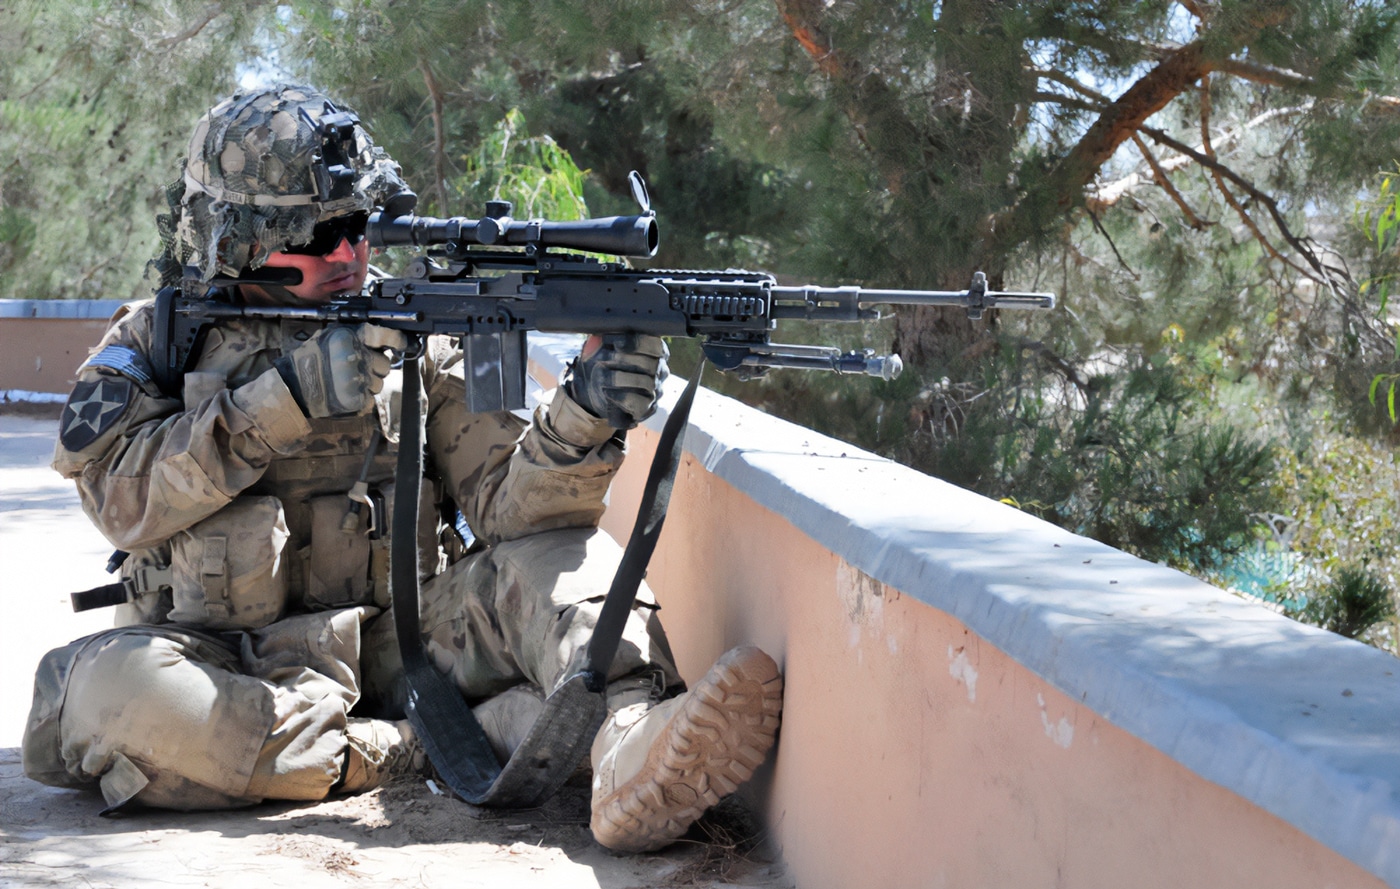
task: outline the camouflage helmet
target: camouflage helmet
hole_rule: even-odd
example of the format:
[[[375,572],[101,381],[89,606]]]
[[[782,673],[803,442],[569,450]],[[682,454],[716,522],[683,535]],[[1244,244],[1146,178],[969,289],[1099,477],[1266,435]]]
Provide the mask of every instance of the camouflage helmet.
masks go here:
[[[209,281],[217,273],[236,278],[243,270],[260,268],[272,253],[309,241],[317,221],[372,209],[406,188],[398,165],[373,143],[354,112],[309,86],[281,84],[264,89],[237,93],[213,108],[197,122],[184,165],[183,183],[173,185],[183,193],[170,225],[173,244],[168,244],[166,255],[198,267],[202,280]]]

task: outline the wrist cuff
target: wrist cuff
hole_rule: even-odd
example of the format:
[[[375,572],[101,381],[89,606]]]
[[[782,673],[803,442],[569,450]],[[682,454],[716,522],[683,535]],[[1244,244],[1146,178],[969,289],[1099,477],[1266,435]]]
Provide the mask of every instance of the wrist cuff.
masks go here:
[[[592,448],[603,444],[613,438],[617,431],[603,419],[594,416],[581,406],[561,386],[555,389],[547,411],[547,419],[552,432],[558,439],[580,448]]]
[[[297,452],[311,431],[310,424],[280,374],[274,369],[270,369],[253,380],[233,390],[231,396],[234,404],[247,414],[261,433],[268,447],[278,453],[288,454]]]

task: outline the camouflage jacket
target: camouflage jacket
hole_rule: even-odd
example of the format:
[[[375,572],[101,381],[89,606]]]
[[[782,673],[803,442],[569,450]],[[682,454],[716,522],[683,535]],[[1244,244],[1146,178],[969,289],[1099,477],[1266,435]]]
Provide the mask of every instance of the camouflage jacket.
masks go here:
[[[210,330],[180,398],[159,390],[152,374],[153,303],[124,307],[81,370],[62,416],[53,467],[76,482],[84,511],[115,547],[131,552],[124,575],[152,566],[180,565],[180,541],[209,527],[241,503],[273,504],[270,530],[247,525],[246,516],[226,521],[236,536],[276,539],[284,555],[272,556],[287,588],[284,612],[384,602],[382,575],[387,552],[387,520],[396,451],[400,370],[393,371],[371,415],[347,418],[307,419],[271,362],[309,336],[319,325],[296,321],[231,320]],[[459,511],[480,546],[552,529],[595,526],[602,514],[604,494],[623,457],[623,437],[560,392],[527,423],[510,413],[470,414],[465,409],[462,356],[449,339],[434,337],[422,362],[426,456],[419,535],[425,576],[433,574],[458,555],[451,521]],[[353,531],[338,537],[332,526],[351,525],[349,490],[361,479],[372,494],[380,493],[376,528],[368,515],[355,515]],[[224,572],[211,567],[208,542],[188,560],[195,575]],[[165,607],[146,603],[133,620],[163,621]],[[220,552],[241,542],[219,538]]]

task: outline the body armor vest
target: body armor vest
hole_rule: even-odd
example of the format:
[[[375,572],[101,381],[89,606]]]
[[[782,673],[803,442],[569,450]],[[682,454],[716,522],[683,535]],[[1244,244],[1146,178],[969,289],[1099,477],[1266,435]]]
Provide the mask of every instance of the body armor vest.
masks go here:
[[[173,604],[168,617],[176,622],[219,629],[244,629],[268,624],[286,613],[388,603],[389,518],[394,497],[393,480],[397,451],[397,404],[403,384],[399,369],[393,370],[376,398],[375,410],[361,417],[309,419],[312,431],[303,450],[295,456],[273,459],[260,480],[220,511],[177,535],[161,551],[133,554],[131,570],[162,561],[170,565]],[[184,399],[187,410],[227,389],[235,389],[269,370],[277,358],[297,347],[323,326],[315,321],[234,319],[209,330],[198,358],[184,378]],[[425,485],[420,495],[420,573],[429,577],[446,566],[434,485]],[[139,617],[146,622],[157,616],[146,612]]]

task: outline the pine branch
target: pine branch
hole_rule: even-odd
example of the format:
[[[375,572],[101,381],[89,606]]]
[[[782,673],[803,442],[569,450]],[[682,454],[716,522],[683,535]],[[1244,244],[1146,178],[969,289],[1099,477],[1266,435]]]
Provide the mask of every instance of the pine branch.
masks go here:
[[[1200,5],[1193,0],[1178,0],[1178,3],[1189,13],[1199,21],[1204,19]]]
[[[1031,352],[1051,367],[1057,372],[1081,394],[1086,396],[1090,394],[1093,386],[1081,376],[1077,367],[1067,359],[1057,353],[1048,345],[1042,341],[1022,338],[1018,344],[1019,350]]]
[[[1099,117],[1047,177],[1042,188],[1028,196],[1029,202],[1040,205],[1029,209],[1019,202],[989,219],[988,229],[991,239],[1009,249],[1027,236],[1026,228],[1034,219],[1045,218],[1055,212],[1064,213],[1086,203],[1086,190],[1115,151],[1154,114],[1195,83],[1209,67],[1204,41],[1197,40],[1177,50],[1140,78],[1121,95],[1099,111]],[[1072,101],[1069,97],[1058,97],[1066,104]],[[999,250],[993,245],[989,251],[995,255]]]
[[[1301,73],[1281,68],[1235,59],[1224,59],[1215,66],[1217,71],[1254,82],[1286,87],[1315,95],[1322,95],[1322,90],[1317,81]]]
[[[1167,171],[1143,141],[1138,133],[1134,133],[1132,139],[1153,172],[1154,179],[1180,209],[1190,226],[1197,231],[1203,230],[1213,223],[1202,219],[1193,210],[1171,181]]]
[[[217,18],[225,12],[223,4],[217,0],[205,7],[198,17],[178,33],[166,36],[156,41],[156,45],[163,49],[168,49],[195,37]],[[251,3],[249,9],[262,4],[258,3]]]
[[[1256,83],[1283,87],[1317,97],[1335,97],[1337,90],[1325,87],[1310,75],[1288,69],[1232,58],[1223,58],[1212,63],[1210,72],[1227,74]],[[1107,105],[1111,100],[1064,73],[1053,69],[1029,69],[1038,76],[1066,85],[1076,92]],[[1179,48],[1145,43],[1133,43],[1148,57],[1163,59]],[[1373,96],[1373,100],[1384,109],[1400,111],[1400,96]]]
[[[1094,113],[1102,113],[1104,106],[1063,94],[1051,91],[1040,90],[1032,93],[1032,99],[1037,102],[1054,104],[1069,108],[1073,108]]]
[[[1128,264],[1121,254],[1112,238],[1100,222],[1097,215],[1091,209],[1087,209],[1088,214],[1095,229],[1102,235],[1109,245],[1120,266],[1136,281],[1141,281],[1140,276]]]
[[[1095,104],[1095,110],[1100,110],[1111,103],[1111,99],[1104,94],[1092,89],[1066,73],[1055,69],[1043,69],[1026,67],[1026,70],[1040,78],[1044,78],[1068,87],[1075,92],[1092,100]]]
[[[1249,18],[1233,23],[1230,33],[1210,33],[1174,49],[1160,49],[1164,53],[1157,65],[1147,72],[1111,103],[1062,161],[1052,178],[1051,193],[1056,205],[1067,210],[1080,199],[1085,189],[1118,148],[1154,114],[1180,95],[1265,28],[1285,21],[1290,13],[1284,4],[1261,4]]]
[[[1336,98],[1340,93],[1335,87],[1326,87],[1308,75],[1286,69],[1231,58],[1223,60],[1214,67],[1216,71],[1254,82],[1272,86],[1280,86],[1319,98]],[[1400,111],[1400,97],[1371,94],[1368,90],[1351,91],[1351,99],[1370,100],[1382,111]]]
[[[1226,131],[1214,137],[1214,144],[1221,147],[1232,144],[1252,129],[1280,116],[1305,113],[1312,108],[1311,101],[1303,105],[1265,111],[1234,129]],[[1171,194],[1174,189],[1165,175],[1193,163],[1192,157],[1178,154],[1164,160],[1158,160],[1149,150],[1138,134],[1134,133],[1132,138],[1153,171],[1155,181]],[[1097,189],[1091,200],[1097,206],[1111,206],[1146,180],[1140,172],[1134,172],[1110,184]],[[1205,221],[1204,225],[1214,224]]]
[[[1154,60],[1161,61],[1182,47],[1174,44],[1160,44],[1100,31],[1084,31],[1075,33],[1072,39],[1067,37],[1062,39],[1068,44],[1098,51],[1121,65],[1126,60],[1141,61]]]
[[[1312,277],[1311,273],[1281,253],[1263,232],[1225,184],[1221,166],[1211,167],[1212,178],[1225,201],[1230,206],[1268,255],[1292,268],[1305,276]],[[1212,108],[1209,75],[1202,76],[1200,88],[1200,125],[1202,136],[1202,154],[1214,160],[1216,156],[1210,140],[1210,116]],[[1287,230],[1283,229],[1286,238],[1288,234]]]
[[[1190,158],[1207,169],[1218,172],[1226,179],[1235,184],[1257,201],[1265,206],[1285,241],[1304,258],[1316,274],[1308,274],[1309,277],[1330,285],[1332,272],[1345,275],[1345,271],[1323,265],[1317,255],[1296,236],[1292,232],[1273,198],[1260,190],[1237,173],[1214,159],[1169,136],[1164,131],[1143,125],[1138,129],[1159,144],[1169,147]]]
[[[1147,48],[1165,53],[1158,63],[1103,109],[1097,119],[1051,173],[1042,191],[1032,199],[1041,204],[1040,210],[1026,214],[1035,219],[1055,209],[1063,213],[1085,202],[1087,189],[1107,161],[1135,132],[1160,133],[1145,126],[1147,120],[1217,67],[1262,30],[1285,20],[1290,13],[1285,5],[1265,4],[1246,20],[1233,22],[1230,34],[1203,34],[1191,42],[1176,48]],[[1022,207],[1018,204],[993,218],[991,228],[998,242],[1017,243],[1024,233],[1020,231]],[[1186,150],[1192,157],[1201,157],[1200,152]],[[1205,6],[1198,3],[1198,11],[1205,13]],[[1057,100],[1069,104],[1067,96]]]
[[[1183,47],[1148,72],[1111,103],[1064,159],[1058,171],[1060,203],[1067,208],[1074,195],[1080,194],[1123,142],[1150,117],[1192,85],[1209,69],[1201,40]]]

